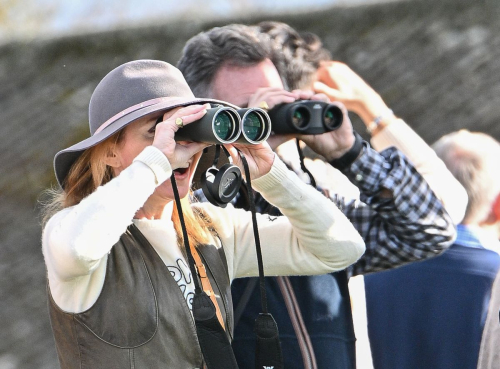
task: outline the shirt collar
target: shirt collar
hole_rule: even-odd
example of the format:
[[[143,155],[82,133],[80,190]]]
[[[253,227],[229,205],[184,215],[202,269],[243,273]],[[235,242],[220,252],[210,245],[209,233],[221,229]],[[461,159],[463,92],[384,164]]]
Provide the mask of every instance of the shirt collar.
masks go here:
[[[457,237],[455,243],[456,244],[467,247],[487,249],[495,252],[500,254],[500,244],[499,240],[489,234],[477,226],[459,224],[457,227]]]

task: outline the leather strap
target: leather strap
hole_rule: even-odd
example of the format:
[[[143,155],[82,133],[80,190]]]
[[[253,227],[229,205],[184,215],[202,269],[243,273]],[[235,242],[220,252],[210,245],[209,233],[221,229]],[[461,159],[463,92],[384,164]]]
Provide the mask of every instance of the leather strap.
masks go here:
[[[355,137],[355,141],[353,145],[350,150],[341,157],[330,161],[329,164],[342,172],[349,168],[354,161],[358,158],[363,149],[363,140],[359,134],[355,131],[352,131]]]
[[[194,260],[195,264],[204,292],[209,296],[215,307],[217,317],[223,329],[225,330],[224,320],[223,318],[212,287],[209,279],[207,275],[206,269],[196,249],[197,248],[190,245],[191,252]]]

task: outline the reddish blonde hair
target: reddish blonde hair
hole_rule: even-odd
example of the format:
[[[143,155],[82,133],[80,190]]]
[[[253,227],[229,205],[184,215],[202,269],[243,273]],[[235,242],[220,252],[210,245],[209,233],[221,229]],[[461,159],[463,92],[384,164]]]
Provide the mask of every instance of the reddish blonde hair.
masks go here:
[[[114,147],[123,140],[123,129],[97,145],[85,150],[73,164],[69,172],[64,181],[64,190],[60,189],[47,190],[50,200],[44,206],[43,224],[44,224],[58,211],[68,207],[76,205],[87,196],[94,192],[98,187],[105,184],[115,177],[112,168],[106,164],[103,158],[113,151]],[[212,224],[210,220],[201,210],[197,209],[193,210],[188,196],[181,200],[181,205],[190,244],[193,246],[209,243],[209,234],[207,231],[212,228]],[[172,217],[173,224],[176,231],[179,246],[183,249],[183,238],[177,206],[174,206]]]

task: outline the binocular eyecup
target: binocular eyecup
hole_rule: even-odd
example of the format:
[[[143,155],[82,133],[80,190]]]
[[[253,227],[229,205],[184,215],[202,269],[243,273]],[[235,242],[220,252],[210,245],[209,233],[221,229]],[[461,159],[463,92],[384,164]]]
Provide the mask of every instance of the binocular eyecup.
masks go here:
[[[201,142],[213,144],[229,144],[235,142],[245,144],[256,144],[266,141],[271,132],[271,122],[266,112],[259,108],[248,108],[236,110],[230,107],[216,106],[206,110],[208,111],[202,118],[183,127],[176,132],[175,137],[176,141],[188,141]]]
[[[340,107],[336,105],[320,101],[308,100],[302,100],[292,103],[278,105],[269,110],[268,114],[272,123],[273,132],[277,134],[300,134],[315,135],[336,130],[342,125],[343,119],[343,113]]]

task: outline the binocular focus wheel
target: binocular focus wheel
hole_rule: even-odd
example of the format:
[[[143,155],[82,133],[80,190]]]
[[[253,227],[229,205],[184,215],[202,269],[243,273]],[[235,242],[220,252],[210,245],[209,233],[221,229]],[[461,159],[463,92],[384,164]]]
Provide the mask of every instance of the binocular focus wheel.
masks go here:
[[[225,204],[222,205],[217,202],[214,195],[212,195],[213,182],[217,173],[218,169],[214,167],[210,167],[212,168],[207,169],[207,171],[202,174],[201,179],[202,190],[207,200],[212,204],[216,206],[226,207],[225,206]]]
[[[240,187],[242,180],[241,170],[236,166],[228,162],[219,169],[212,167],[207,170],[201,177],[202,190],[208,201],[214,205],[221,207],[225,207],[236,195]]]

